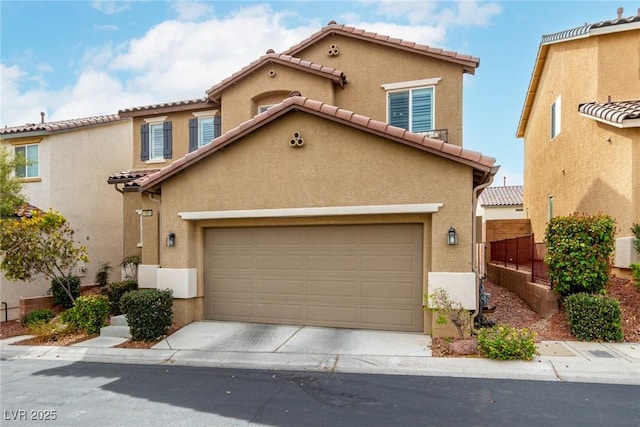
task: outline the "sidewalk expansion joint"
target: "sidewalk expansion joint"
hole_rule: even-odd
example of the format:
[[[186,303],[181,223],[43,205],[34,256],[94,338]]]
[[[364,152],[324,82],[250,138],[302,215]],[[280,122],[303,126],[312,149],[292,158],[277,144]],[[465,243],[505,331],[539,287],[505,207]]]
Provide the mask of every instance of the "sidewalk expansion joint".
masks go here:
[[[276,353],[284,346],[296,335],[302,330],[304,326],[300,326],[298,329],[273,351],[275,353]]]
[[[550,364],[553,370],[556,377],[559,381],[565,381],[560,375],[556,369],[555,365],[554,365],[553,361],[549,361]]]

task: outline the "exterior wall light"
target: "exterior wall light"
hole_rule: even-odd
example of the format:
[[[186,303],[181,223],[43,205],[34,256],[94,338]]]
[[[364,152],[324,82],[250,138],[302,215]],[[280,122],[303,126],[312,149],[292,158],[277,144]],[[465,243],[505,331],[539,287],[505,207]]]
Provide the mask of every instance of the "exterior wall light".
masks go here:
[[[455,228],[451,226],[447,234],[447,244],[450,245],[457,245],[458,243],[458,237]]]
[[[167,235],[166,242],[166,246],[170,247],[174,247],[175,245],[175,237],[176,239],[175,233],[171,232]]]

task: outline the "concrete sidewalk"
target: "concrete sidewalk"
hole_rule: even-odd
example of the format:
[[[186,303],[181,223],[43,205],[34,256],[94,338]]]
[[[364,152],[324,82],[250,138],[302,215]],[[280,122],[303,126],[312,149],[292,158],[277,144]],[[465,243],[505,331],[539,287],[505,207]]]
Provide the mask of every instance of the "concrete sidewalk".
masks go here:
[[[607,383],[640,385],[640,343],[540,342],[534,361],[498,361],[482,358],[431,358],[431,339],[428,335],[412,333],[340,329],[276,325],[249,324],[233,322],[195,322],[184,327],[150,349],[132,349],[112,348],[123,340],[101,337],[67,347],[10,345],[25,337],[0,340],[0,357],[5,358],[20,358],[115,363],[159,364],[229,368],[291,370],[462,377]]]

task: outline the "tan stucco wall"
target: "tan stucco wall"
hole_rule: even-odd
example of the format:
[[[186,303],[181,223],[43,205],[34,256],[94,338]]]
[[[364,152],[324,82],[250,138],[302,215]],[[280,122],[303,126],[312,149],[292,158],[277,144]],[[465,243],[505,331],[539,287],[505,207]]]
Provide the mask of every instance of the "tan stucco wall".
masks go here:
[[[222,101],[222,133],[226,132],[258,114],[258,106],[262,104],[278,103],[287,97],[291,91],[297,90],[304,96],[333,105],[335,101],[334,90],[341,91],[342,89],[330,80],[323,77],[276,63],[268,63],[257,69],[249,75],[242,79],[240,84],[230,86],[223,92]],[[273,77],[268,74],[272,69],[275,73]]]
[[[435,87],[435,129],[449,129],[449,143],[462,145],[463,75],[462,67],[453,63],[363,41],[338,35],[333,37],[326,38],[296,54],[297,57],[341,70],[346,76],[348,82],[344,90],[336,89],[336,105],[374,119],[386,122],[386,91],[380,86],[384,84],[441,77],[442,79]],[[329,56],[327,52],[333,43],[341,50],[339,56]],[[303,95],[308,95],[301,89]]]
[[[93,283],[99,263],[108,262],[115,267],[122,261],[123,253],[122,235],[123,231],[123,198],[106,180],[111,173],[128,169],[131,157],[131,120],[120,122],[43,135],[39,147],[39,167],[40,181],[24,183],[24,192],[30,203],[42,209],[53,209],[61,212],[76,231],[74,238],[77,243],[87,247],[90,262],[86,265],[88,271],[80,278],[83,284]],[[42,279],[27,284],[11,282],[2,277],[1,289],[2,301],[9,303],[11,315],[15,314],[21,297],[45,295],[50,285],[50,280]],[[21,139],[2,139],[3,146],[13,150],[12,144],[21,144]],[[114,270],[111,277],[118,275]]]
[[[198,294],[202,296],[202,228],[208,226],[286,225],[295,224],[403,222],[419,222],[425,225],[425,278],[428,271],[471,272],[472,182],[472,168],[351,128],[339,126],[317,117],[298,112],[292,112],[254,134],[249,135],[165,181],[162,186],[162,224],[160,232],[160,257],[162,266],[169,268],[199,268]],[[437,213],[425,216],[383,216],[257,219],[195,222],[182,220],[177,213],[188,211],[235,210],[393,204],[412,204],[417,203],[444,203]],[[455,226],[460,240],[458,246],[446,246],[445,236],[450,226]],[[306,143],[302,148],[291,148],[288,142],[293,132],[301,133]],[[170,230],[176,233],[176,247],[166,247],[163,240]],[[147,248],[145,243],[143,264],[154,264],[147,259]]]
[[[622,129],[581,116],[578,112],[578,104],[588,102],[606,102],[609,94],[613,101],[639,99],[640,85],[632,83],[638,81],[639,57],[638,31],[634,31],[635,35],[630,32],[590,38],[555,44],[550,46],[525,135],[524,200],[525,213],[531,219],[533,231],[539,240],[543,237],[548,217],[548,199],[551,194],[554,198],[554,216],[576,213],[603,213],[611,215],[618,221],[618,237],[631,235],[630,228],[633,222],[640,222],[640,155],[640,128]],[[562,98],[561,134],[550,141],[550,107],[560,94]]]

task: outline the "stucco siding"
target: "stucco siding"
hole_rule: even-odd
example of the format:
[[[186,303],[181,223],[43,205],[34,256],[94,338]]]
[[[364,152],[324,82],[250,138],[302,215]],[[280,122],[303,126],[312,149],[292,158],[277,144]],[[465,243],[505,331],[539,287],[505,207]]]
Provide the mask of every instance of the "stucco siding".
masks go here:
[[[296,54],[300,58],[319,63],[341,70],[348,77],[344,91],[336,90],[336,98],[337,106],[383,122],[387,122],[386,92],[380,85],[385,84],[435,78],[442,78],[435,87],[435,129],[449,129],[449,143],[462,145],[462,107],[463,71],[461,66],[445,61],[428,57],[343,36],[333,36],[311,46]],[[339,56],[329,56],[327,52],[333,43],[341,50]]]

